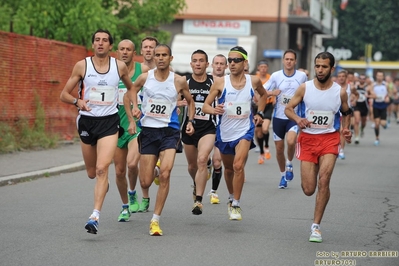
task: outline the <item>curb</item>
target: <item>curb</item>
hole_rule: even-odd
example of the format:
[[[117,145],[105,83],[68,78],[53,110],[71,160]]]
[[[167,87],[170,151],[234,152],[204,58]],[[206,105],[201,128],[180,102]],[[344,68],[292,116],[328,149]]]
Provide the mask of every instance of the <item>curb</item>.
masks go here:
[[[30,172],[19,174],[12,175],[8,176],[0,177],[0,186],[12,185],[20,182],[27,181],[44,177],[47,177],[60,174],[84,170],[85,166],[84,161],[83,161],[75,163],[61,166],[59,166]]]

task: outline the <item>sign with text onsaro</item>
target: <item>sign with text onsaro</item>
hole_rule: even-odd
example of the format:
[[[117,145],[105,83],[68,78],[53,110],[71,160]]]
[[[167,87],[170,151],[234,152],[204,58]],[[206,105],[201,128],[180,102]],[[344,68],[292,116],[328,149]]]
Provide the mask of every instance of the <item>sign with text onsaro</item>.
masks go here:
[[[183,33],[186,34],[206,35],[239,36],[249,36],[251,31],[251,22],[248,20],[184,20],[183,25]]]

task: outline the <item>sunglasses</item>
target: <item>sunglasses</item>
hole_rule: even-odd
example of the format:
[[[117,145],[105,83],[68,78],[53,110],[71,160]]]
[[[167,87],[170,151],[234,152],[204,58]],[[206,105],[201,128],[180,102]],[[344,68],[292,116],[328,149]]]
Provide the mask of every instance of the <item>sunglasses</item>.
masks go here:
[[[234,62],[235,63],[239,63],[244,61],[246,59],[242,58],[229,58],[227,59],[229,63]]]

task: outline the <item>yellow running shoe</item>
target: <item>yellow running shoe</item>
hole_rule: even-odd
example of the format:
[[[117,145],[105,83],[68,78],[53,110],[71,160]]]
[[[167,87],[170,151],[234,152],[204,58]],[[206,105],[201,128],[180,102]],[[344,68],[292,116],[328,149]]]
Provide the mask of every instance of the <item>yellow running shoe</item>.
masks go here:
[[[159,185],[159,180],[160,166],[161,166],[160,164],[160,160],[158,160],[155,167],[155,171],[159,174],[155,175],[154,182],[156,185]]]
[[[155,220],[151,220],[150,225],[149,234],[152,236],[161,236],[163,235],[163,231],[161,229],[159,225],[159,221]]]
[[[220,202],[220,201],[216,192],[217,191],[212,192],[212,191],[208,193],[208,196],[210,196],[210,203],[213,204],[219,204]]]
[[[229,212],[230,212],[230,216],[229,219],[231,220],[235,220],[239,221],[242,220],[241,209],[239,206],[231,206]]]

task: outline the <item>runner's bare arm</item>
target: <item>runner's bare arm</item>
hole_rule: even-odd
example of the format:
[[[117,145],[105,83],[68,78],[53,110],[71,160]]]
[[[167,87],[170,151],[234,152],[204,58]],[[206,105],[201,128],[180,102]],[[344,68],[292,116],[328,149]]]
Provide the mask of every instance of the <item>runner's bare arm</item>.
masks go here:
[[[209,95],[206,98],[204,103],[202,107],[202,112],[208,114],[218,115],[224,113],[224,103],[219,104],[214,108],[213,109],[212,105],[217,96],[221,97],[220,96],[223,90],[224,82],[224,78],[218,78],[217,80],[216,78],[210,89]]]
[[[305,92],[306,86],[304,83],[299,86],[294,95],[290,100],[286,106],[284,112],[285,114],[290,120],[295,121],[300,128],[306,128],[310,123],[311,122],[306,119],[308,118],[302,118],[298,116],[295,112],[294,108],[303,101],[303,99]]]

